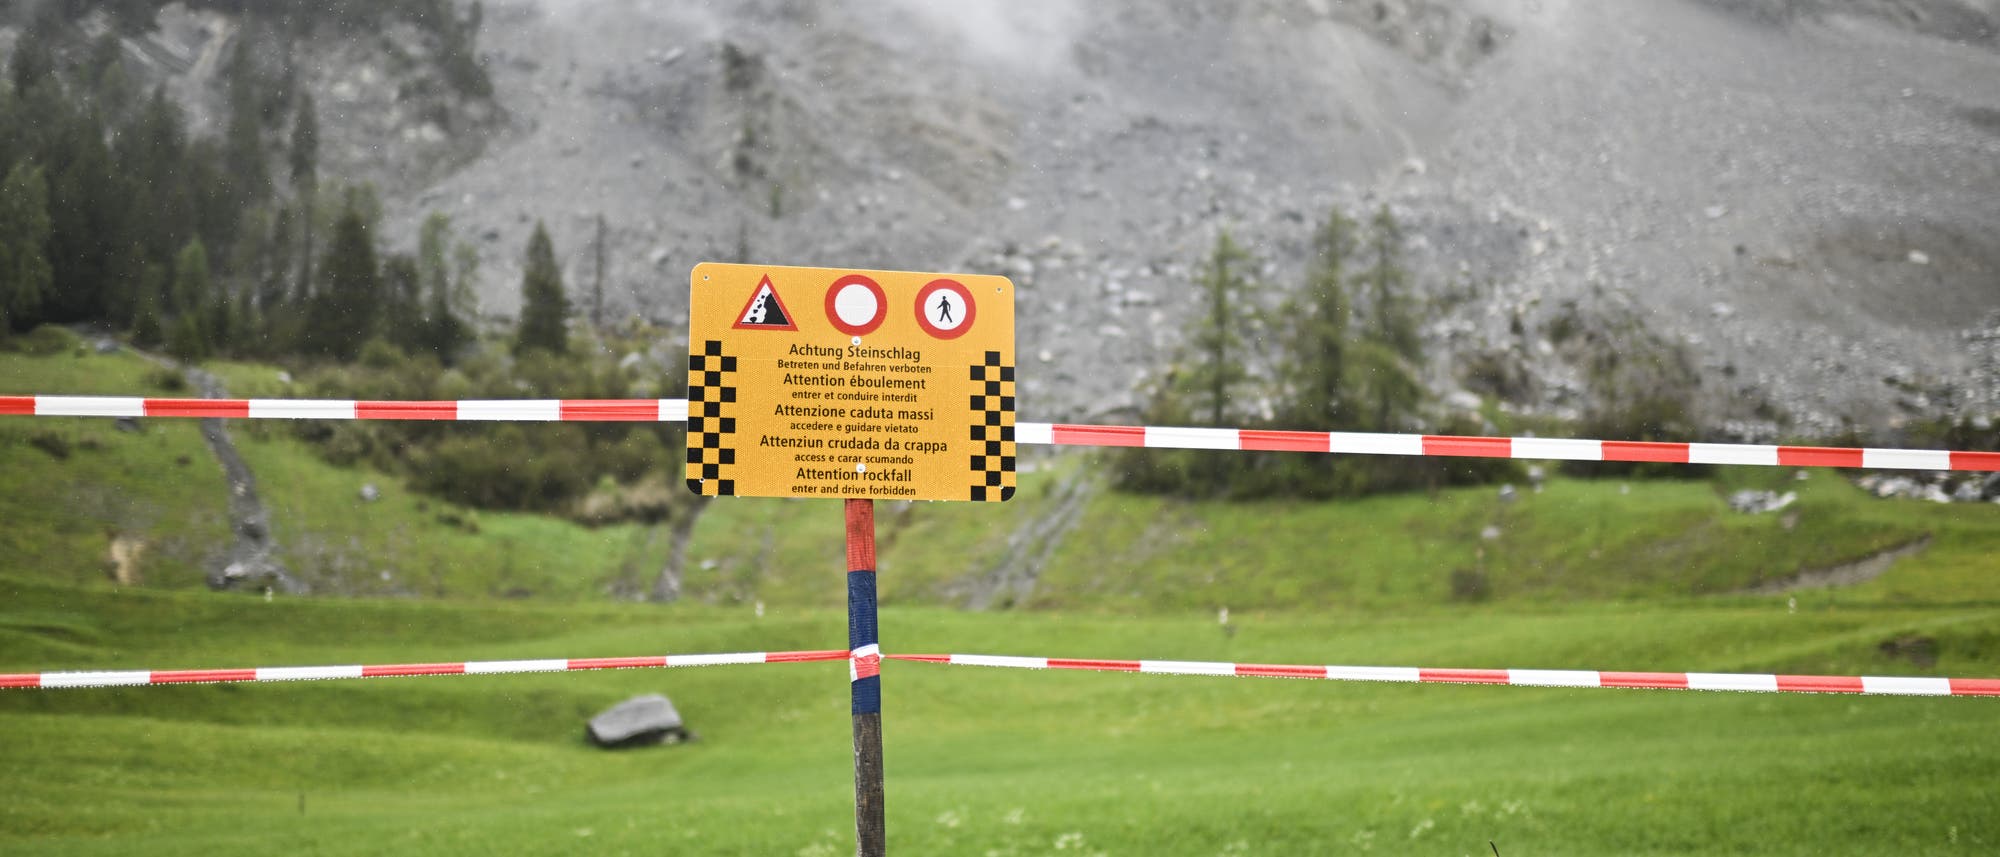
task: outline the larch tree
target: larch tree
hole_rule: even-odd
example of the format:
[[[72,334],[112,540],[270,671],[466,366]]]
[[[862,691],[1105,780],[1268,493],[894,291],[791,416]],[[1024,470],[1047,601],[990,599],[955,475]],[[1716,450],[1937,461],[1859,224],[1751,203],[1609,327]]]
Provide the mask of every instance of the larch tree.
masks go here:
[[[552,354],[564,354],[567,350],[567,323],[570,310],[551,241],[543,224],[538,221],[527,248],[522,286],[522,306],[514,350],[517,355],[539,348]]]

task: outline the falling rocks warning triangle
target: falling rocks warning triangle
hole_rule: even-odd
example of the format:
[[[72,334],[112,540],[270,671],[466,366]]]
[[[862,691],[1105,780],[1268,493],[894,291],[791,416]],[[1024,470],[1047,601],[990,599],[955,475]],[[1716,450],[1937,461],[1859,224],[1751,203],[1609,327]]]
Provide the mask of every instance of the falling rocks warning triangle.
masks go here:
[[[767,275],[763,277],[733,326],[734,329],[774,330],[797,331],[797,325]]]

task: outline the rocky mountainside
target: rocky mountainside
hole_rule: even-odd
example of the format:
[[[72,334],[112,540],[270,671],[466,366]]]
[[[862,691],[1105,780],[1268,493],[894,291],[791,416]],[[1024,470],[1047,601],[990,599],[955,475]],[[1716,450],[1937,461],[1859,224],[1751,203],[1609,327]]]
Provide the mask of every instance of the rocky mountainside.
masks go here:
[[[1171,362],[1193,300],[1189,273],[1222,228],[1255,252],[1274,291],[1296,281],[1312,229],[1336,204],[1357,213],[1385,203],[1409,226],[1442,390],[1469,385],[1467,365],[1504,363],[1518,408],[1573,415],[1598,394],[1571,337],[1576,325],[1637,323],[1684,352],[1702,379],[1711,423],[1743,438],[1892,426],[1908,418],[1993,411],[2000,279],[2000,4],[1991,0],[1291,0],[1165,5],[1124,0],[652,3],[635,0],[487,0],[480,43],[496,90],[491,105],[453,105],[450,112],[398,110],[398,67],[380,47],[322,44],[311,51],[337,170],[379,183],[392,236],[410,236],[429,211],[445,211],[482,250],[485,308],[504,315],[517,307],[521,250],[537,218],[548,221],[575,299],[594,279],[597,218],[606,223],[607,299],[614,313],[683,320],[689,267],[704,259],[1006,273],[1020,286],[1021,410],[1030,420],[1129,417],[1138,383]]]

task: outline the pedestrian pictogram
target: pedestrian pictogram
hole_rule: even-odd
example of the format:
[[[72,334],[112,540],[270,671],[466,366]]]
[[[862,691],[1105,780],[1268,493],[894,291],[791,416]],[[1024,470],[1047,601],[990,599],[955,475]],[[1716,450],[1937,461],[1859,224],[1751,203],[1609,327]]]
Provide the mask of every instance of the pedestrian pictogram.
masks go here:
[[[852,336],[865,336],[879,327],[886,316],[887,301],[883,290],[875,280],[863,275],[849,275],[836,280],[828,289],[825,300],[827,317],[836,329]]]
[[[797,331],[798,327],[779,296],[769,276],[764,275],[733,326],[736,329],[751,329]]]
[[[976,309],[971,290],[958,281],[947,279],[939,279],[931,282],[919,291],[915,306],[916,317],[921,328],[933,337],[946,340],[957,338],[972,328]]]

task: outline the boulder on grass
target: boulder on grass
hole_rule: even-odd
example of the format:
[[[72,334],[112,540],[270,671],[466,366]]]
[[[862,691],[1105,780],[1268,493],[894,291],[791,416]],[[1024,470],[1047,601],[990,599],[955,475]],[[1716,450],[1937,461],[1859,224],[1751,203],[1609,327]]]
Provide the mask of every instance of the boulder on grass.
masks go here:
[[[593,717],[587,724],[586,737],[593,745],[608,749],[647,746],[664,743],[678,743],[691,739],[692,735],[686,728],[678,712],[668,698],[659,694],[649,694],[628,699]]]

